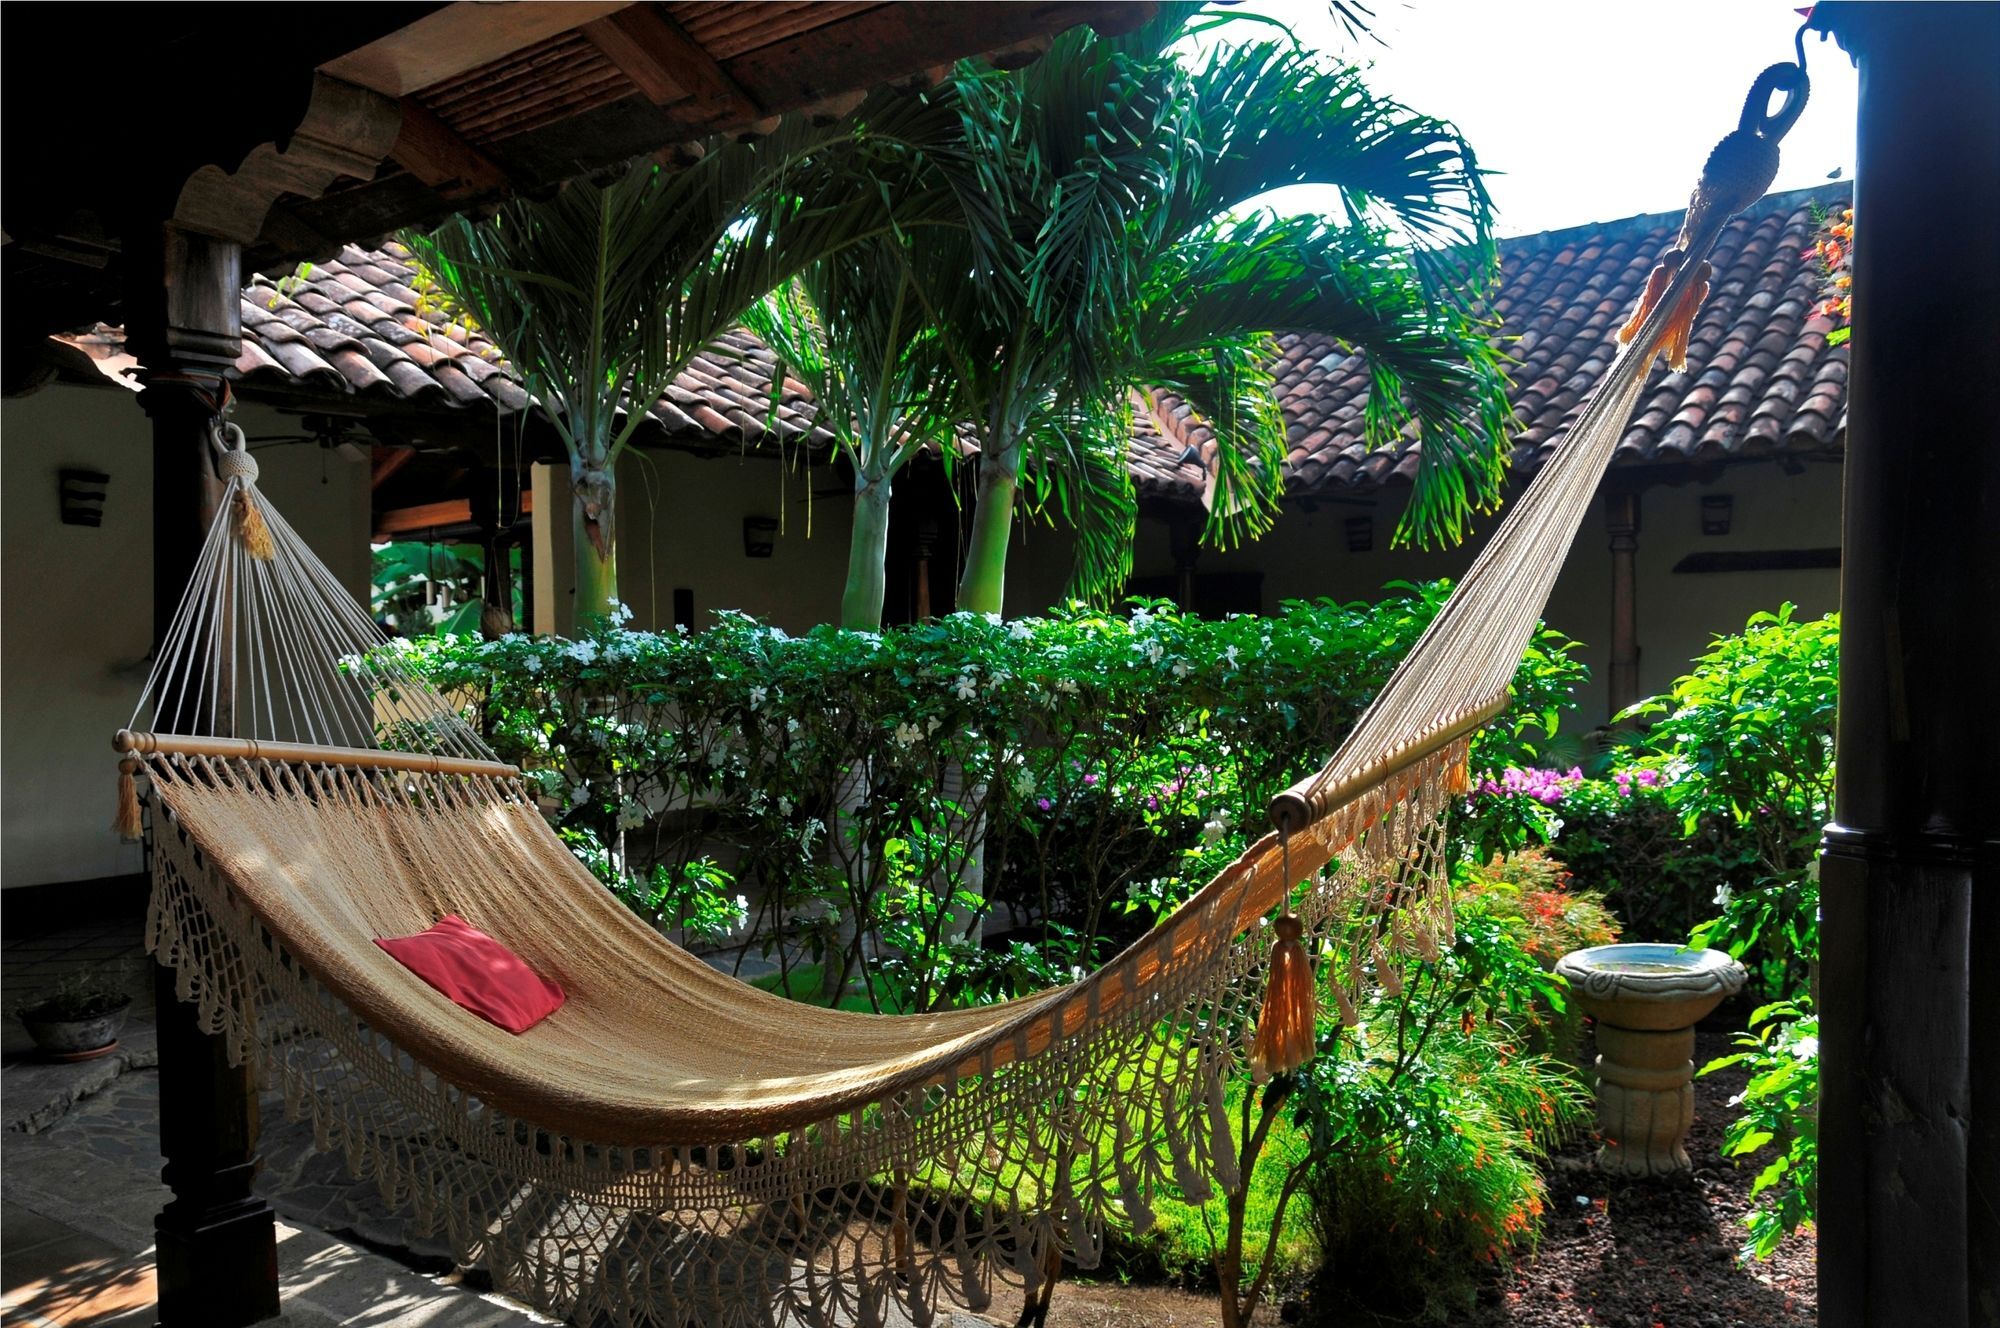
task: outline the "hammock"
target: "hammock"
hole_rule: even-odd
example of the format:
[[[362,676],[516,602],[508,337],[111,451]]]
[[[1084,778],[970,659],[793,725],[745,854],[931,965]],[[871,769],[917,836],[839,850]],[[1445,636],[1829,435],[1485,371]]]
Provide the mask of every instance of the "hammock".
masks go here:
[[[731,979],[659,936],[604,889],[553,835],[516,769],[499,762],[450,702],[405,670],[370,619],[259,492],[248,452],[216,441],[227,492],[131,727],[120,733],[123,828],[139,832],[136,776],[150,784],[153,892],[147,943],[234,1058],[249,1058],[352,1168],[512,1295],[579,1322],[619,1325],[885,1322],[896,1307],[923,1325],[940,1302],[984,1305],[996,1273],[1039,1288],[1062,1252],[1091,1267],[1114,1207],[1142,1231],[1162,1186],[1193,1201],[1240,1181],[1224,1087],[1252,1061],[1262,1074],[1297,1068],[1299,1033],[1258,1012],[1264,973],[1289,945],[1340,955],[1325,980],[1342,1014],[1394,953],[1437,954],[1453,924],[1440,862],[1446,804],[1464,791],[1470,735],[1506,706],[1508,682],[1656,354],[1678,359],[1706,285],[1706,256],[1729,216],[1763,194],[1804,88],[1767,70],[1740,127],[1711,156],[1676,248],[1662,261],[1603,381],[1444,608],[1327,766],[1274,800],[1276,827],[1148,934],[1084,980],[1000,1005],[917,1016],[872,1016],[798,1005]],[[447,1001],[373,943],[420,930],[448,912],[465,916],[570,993],[564,1008],[522,1036],[509,1034]],[[1777,119],[1761,114],[1772,86],[1793,94]]]

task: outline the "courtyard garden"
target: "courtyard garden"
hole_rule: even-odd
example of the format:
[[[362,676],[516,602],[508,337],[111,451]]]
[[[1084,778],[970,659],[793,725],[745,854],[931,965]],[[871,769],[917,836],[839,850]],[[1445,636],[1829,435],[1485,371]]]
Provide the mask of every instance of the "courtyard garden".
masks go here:
[[[1786,606],[1717,641],[1674,686],[1609,730],[1579,735],[1563,724],[1583,675],[1569,640],[1542,628],[1516,674],[1513,707],[1474,742],[1471,785],[1448,820],[1457,931],[1429,954],[1373,963],[1360,1000],[1326,999],[1314,1058],[1298,1073],[1229,1091],[1243,1179],[1196,1202],[1174,1184],[1108,1239],[1100,1265],[1062,1284],[1049,1322],[1211,1321],[1609,1323],[1810,1323],[1813,1208],[1817,925],[1813,849],[1830,794],[1837,619],[1801,620]],[[1152,600],[1016,620],[964,613],[905,628],[789,634],[733,614],[706,632],[633,633],[613,614],[576,639],[436,635],[390,647],[465,706],[494,749],[527,770],[543,812],[582,861],[638,915],[720,967],[796,999],[899,1014],[1004,1000],[1082,976],[1147,928],[1264,830],[1256,810],[1338,740],[1443,601],[1447,586],[1396,585],[1377,603],[1288,603],[1278,614],[1202,620]],[[1719,947],[1745,963],[1751,987],[1701,1034],[1694,1177],[1631,1183],[1594,1172],[1588,1030],[1552,966],[1563,953],[1621,937]]]

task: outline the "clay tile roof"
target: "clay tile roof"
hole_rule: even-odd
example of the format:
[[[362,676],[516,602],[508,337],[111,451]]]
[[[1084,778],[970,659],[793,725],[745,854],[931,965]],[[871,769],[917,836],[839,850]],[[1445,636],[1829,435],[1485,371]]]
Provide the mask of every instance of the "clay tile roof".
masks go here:
[[[1846,349],[1825,344],[1832,325],[1817,314],[1823,277],[1807,252],[1815,226],[1811,207],[1846,203],[1845,188],[1771,197],[1733,224],[1717,248],[1712,296],[1691,337],[1688,370],[1670,374],[1657,366],[1613,460],[1622,465],[1682,463],[1836,448],[1845,419]],[[521,410],[529,397],[489,339],[419,305],[407,250],[392,242],[371,252],[349,244],[338,258],[277,281],[260,275],[242,295],[243,349],[237,367],[244,390],[272,387],[409,401],[430,408]],[[1575,409],[1612,356],[1612,336],[1680,222],[1674,213],[1525,237],[1502,243],[1502,285],[1492,300],[1512,357],[1513,466],[1530,473],[1560,440]],[[1369,384],[1365,360],[1325,336],[1285,334],[1274,373],[1288,425],[1287,488],[1301,495],[1409,483],[1418,468],[1418,444],[1408,436],[1371,448],[1363,430]],[[787,377],[771,412],[772,353],[740,329],[699,354],[648,413],[665,443],[741,445],[765,436],[824,445],[805,386]],[[1216,442],[1176,394],[1153,390],[1136,399],[1133,477],[1144,496],[1199,499]],[[116,329],[100,326],[61,341],[90,355],[105,370],[131,367]]]
[[[1846,348],[1826,345],[1832,323],[1816,314],[1824,278],[1808,251],[1816,225],[1812,209],[1843,206],[1850,196],[1845,186],[1769,197],[1730,227],[1717,247],[1711,297],[1691,337],[1688,370],[1673,374],[1657,366],[1615,455],[1615,465],[1659,465],[1837,448],[1845,418]],[[1510,399],[1518,415],[1511,463],[1523,475],[1535,469],[1561,439],[1576,408],[1612,356],[1613,339],[1653,264],[1675,236],[1681,216],[1671,213],[1503,241],[1501,287],[1492,301],[1512,358]],[[1382,449],[1369,448],[1362,432],[1368,385],[1365,362],[1324,337],[1281,336],[1281,358],[1274,370],[1289,426],[1288,489],[1302,495],[1408,482],[1416,470],[1418,445],[1407,436]],[[1177,462],[1192,444],[1206,461],[1215,441],[1178,397],[1156,392],[1144,400],[1132,470],[1143,494],[1180,500],[1199,496],[1205,476],[1201,465]]]

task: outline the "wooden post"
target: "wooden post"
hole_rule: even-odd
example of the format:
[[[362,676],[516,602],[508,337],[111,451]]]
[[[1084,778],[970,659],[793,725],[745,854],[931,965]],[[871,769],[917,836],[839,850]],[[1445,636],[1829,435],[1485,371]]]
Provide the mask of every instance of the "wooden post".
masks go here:
[[[1614,490],[1602,494],[1611,558],[1611,601],[1610,654],[1607,681],[1611,716],[1615,716],[1640,698],[1638,622],[1636,570],[1637,535],[1640,529],[1640,502],[1637,490]]]
[[[1169,519],[1169,534],[1170,550],[1175,566],[1175,598],[1177,605],[1184,614],[1195,613],[1195,577],[1200,551],[1200,540],[1203,524],[1203,513],[1196,511],[1191,513],[1177,514]]]
[[[496,467],[490,476],[483,472],[475,482],[469,506],[472,518],[479,531],[484,565],[482,580],[482,630],[491,638],[517,628],[513,611],[513,577],[511,567],[511,550],[518,542],[516,527],[521,509],[521,472]],[[523,615],[531,613],[532,601],[523,597]]]
[[[939,524],[934,518],[925,517],[918,523],[915,536],[915,546],[913,622],[926,622],[932,617],[932,597],[931,590],[932,560],[940,532]]]
[[[172,972],[156,964],[162,1175],[174,1195],[156,1218],[158,1323],[165,1328],[238,1328],[273,1317],[279,1310],[274,1214],[251,1188],[259,1164],[257,1096],[248,1066],[229,1066],[224,1039],[201,1032],[194,1008],[176,999]],[[166,227],[148,232],[153,243],[128,246],[133,282],[128,335],[149,376],[140,400],[154,426],[154,634],[162,638],[183,594],[223,490],[214,475],[208,435],[226,370],[239,353],[240,249],[234,244]]]
[[[1991,775],[1998,747],[1994,663],[2000,652],[2000,331],[2000,7],[1988,4],[1829,4],[1815,14],[1859,60],[1860,74],[1849,416],[1843,521],[1842,640],[1835,809],[1822,844],[1822,1002],[1819,1224],[1820,1322],[1827,1328],[1945,1328],[2000,1324],[2000,804]]]

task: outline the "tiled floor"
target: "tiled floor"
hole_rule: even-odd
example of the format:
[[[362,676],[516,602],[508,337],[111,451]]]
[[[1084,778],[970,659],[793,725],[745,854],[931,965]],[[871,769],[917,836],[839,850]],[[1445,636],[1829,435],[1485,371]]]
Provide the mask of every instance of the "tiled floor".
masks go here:
[[[0,1310],[8,1323],[37,1328],[53,1325],[135,1324],[150,1321],[155,1300],[153,1265],[150,1252],[135,1255],[122,1251],[110,1241],[79,1232],[66,1224],[11,1201],[0,1201]]]
[[[0,1326],[25,1328],[145,1325],[154,1323],[152,1218],[169,1195],[161,1183],[152,971],[142,952],[140,921],[125,917],[43,935],[10,936],[0,951],[0,980],[9,1009],[75,968],[107,969],[134,996],[119,1054],[66,1066],[39,1060],[18,1020],[8,1017],[0,1065],[0,1115],[9,1123],[1,1163],[5,1198],[0,1201]],[[286,1119],[281,1103],[267,1096],[262,1106],[260,1189],[277,1210],[286,1326],[321,1328],[364,1321],[387,1328],[502,1328],[539,1322],[512,1305],[458,1291],[420,1272],[331,1238],[323,1231],[351,1232],[389,1249],[417,1246],[417,1256],[441,1254],[407,1237],[371,1187],[356,1185],[343,1174],[337,1158],[313,1151],[310,1127]]]

